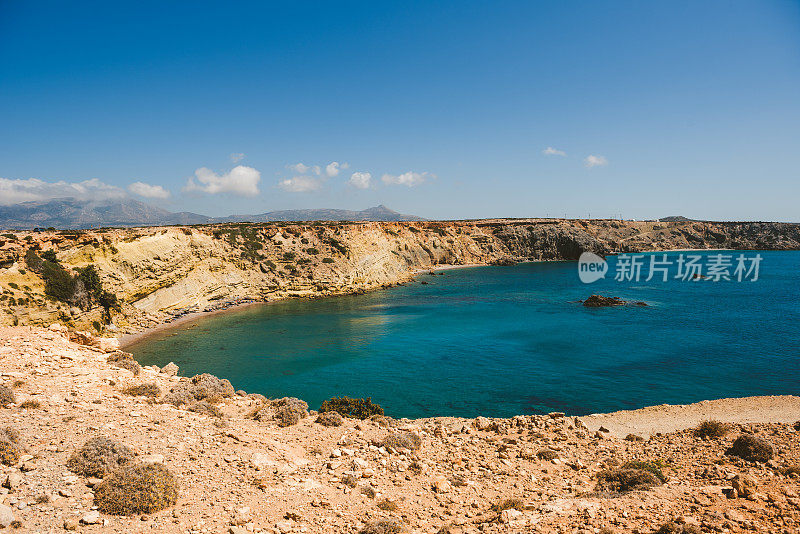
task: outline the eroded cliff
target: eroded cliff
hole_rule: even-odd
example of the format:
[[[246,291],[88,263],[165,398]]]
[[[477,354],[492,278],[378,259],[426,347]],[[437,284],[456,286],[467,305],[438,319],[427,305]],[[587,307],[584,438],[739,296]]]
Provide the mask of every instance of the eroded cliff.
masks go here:
[[[575,260],[584,250],[603,254],[651,250],[723,248],[773,250],[800,249],[800,225],[785,223],[737,223],[527,219],[523,220],[498,219],[477,221],[377,223],[267,223],[121,229],[80,232],[7,233],[0,237],[0,283],[3,307],[0,324],[48,324],[56,320],[103,329],[99,307],[85,310],[46,298],[44,280],[26,264],[26,253],[54,250],[60,263],[68,270],[94,264],[105,288],[116,294],[123,305],[114,318],[114,326],[128,332],[161,322],[189,310],[201,311],[247,300],[265,301],[289,297],[312,297],[363,291],[405,282],[417,272],[441,265],[491,264],[533,260]]]

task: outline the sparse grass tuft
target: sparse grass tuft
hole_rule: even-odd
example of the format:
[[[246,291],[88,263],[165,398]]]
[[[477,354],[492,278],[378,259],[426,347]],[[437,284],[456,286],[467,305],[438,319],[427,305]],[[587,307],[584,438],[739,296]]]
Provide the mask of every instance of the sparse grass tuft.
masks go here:
[[[400,524],[392,521],[379,521],[377,522],[368,522],[359,532],[359,534],[397,534],[401,532],[402,528]]]
[[[346,474],[341,477],[340,480],[343,484],[349,487],[354,488],[357,486],[357,479],[352,475]]]
[[[399,508],[396,502],[390,500],[385,498],[377,502],[377,508],[385,511],[389,511],[393,512],[398,510]]]
[[[694,430],[694,435],[701,438],[720,438],[725,436],[728,432],[728,426],[721,422],[716,420],[708,420],[700,423]]]
[[[158,398],[161,394],[161,390],[157,384],[153,383],[147,383],[143,384],[140,384],[123,389],[123,393],[133,396],[143,396],[153,398]]]
[[[518,498],[508,498],[499,502],[492,506],[492,511],[497,512],[501,512],[508,509],[513,509],[521,511],[524,510],[524,504],[522,500]]]
[[[366,419],[372,416],[385,414],[382,407],[376,404],[372,403],[371,397],[365,398],[350,398],[346,397],[334,397],[323,402],[319,410],[320,413],[335,411],[345,417],[350,417],[360,419]]]
[[[774,453],[772,445],[766,441],[749,434],[742,434],[737,438],[729,449],[725,453],[726,455],[739,457],[747,461],[762,462],[767,462],[772,458]]]
[[[162,464],[149,464],[139,463],[119,469],[95,488],[94,502],[102,512],[115,515],[129,515],[143,513],[152,513],[173,505],[177,502],[178,492],[178,484],[172,473]]]
[[[192,412],[204,414],[217,418],[221,418],[223,414],[219,408],[212,404],[204,400],[195,402],[188,406],[188,410]]]
[[[134,460],[134,452],[126,446],[103,436],[98,436],[87,441],[80,450],[76,451],[68,460],[67,466],[71,471],[85,476],[102,478],[121,466],[127,465]]]
[[[361,493],[365,495],[370,499],[374,499],[376,495],[376,492],[372,486],[366,485],[361,487]]]
[[[382,446],[396,450],[406,449],[414,451],[419,449],[421,446],[421,438],[416,434],[409,432],[392,432],[383,439],[381,443]]]
[[[26,400],[20,404],[20,408],[27,409],[37,409],[41,407],[41,405],[39,401],[34,399],[28,399]]]

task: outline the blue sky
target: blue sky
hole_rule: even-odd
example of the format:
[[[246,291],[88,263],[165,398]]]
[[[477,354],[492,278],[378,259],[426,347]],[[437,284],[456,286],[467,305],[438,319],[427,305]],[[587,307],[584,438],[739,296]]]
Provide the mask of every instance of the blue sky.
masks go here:
[[[0,0],[0,204],[75,193],[92,198],[127,194],[170,209],[218,215],[316,207],[359,209],[382,203],[400,211],[436,218],[551,216],[652,218],[675,214],[712,219],[800,220],[800,1],[432,2],[50,2]]]

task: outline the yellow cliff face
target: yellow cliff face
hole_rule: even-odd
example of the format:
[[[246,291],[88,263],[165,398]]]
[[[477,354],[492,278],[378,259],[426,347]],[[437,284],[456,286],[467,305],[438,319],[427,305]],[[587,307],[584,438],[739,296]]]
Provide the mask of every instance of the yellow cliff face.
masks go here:
[[[160,322],[178,310],[207,308],[235,301],[321,296],[357,292],[405,282],[416,272],[440,265],[486,264],[530,260],[573,260],[584,250],[605,254],[621,251],[662,250],[684,248],[800,249],[800,225],[778,223],[731,223],[537,219],[497,220],[440,222],[294,223],[228,224],[191,227],[162,227],[72,232],[6,233],[0,242],[0,295],[3,306],[0,324],[48,324],[56,320],[86,327],[100,320],[100,308],[84,310],[45,297],[43,280],[25,264],[26,252],[56,250],[59,262],[68,270],[94,264],[105,288],[118,295],[123,307],[113,322],[126,331]]]

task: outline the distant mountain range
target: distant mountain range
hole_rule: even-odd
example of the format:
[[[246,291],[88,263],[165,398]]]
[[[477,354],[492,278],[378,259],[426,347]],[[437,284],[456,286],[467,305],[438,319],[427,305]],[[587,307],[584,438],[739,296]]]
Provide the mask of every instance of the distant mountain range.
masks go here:
[[[206,224],[230,222],[306,221],[311,220],[340,221],[405,221],[424,220],[416,216],[400,214],[382,205],[359,211],[328,209],[285,210],[252,215],[236,215],[216,218],[189,212],[172,212],[132,199],[126,199],[97,202],[68,198],[45,201],[26,202],[7,206],[0,206],[0,228],[16,230],[53,227],[59,229],[86,229],[104,227],[116,227]]]

